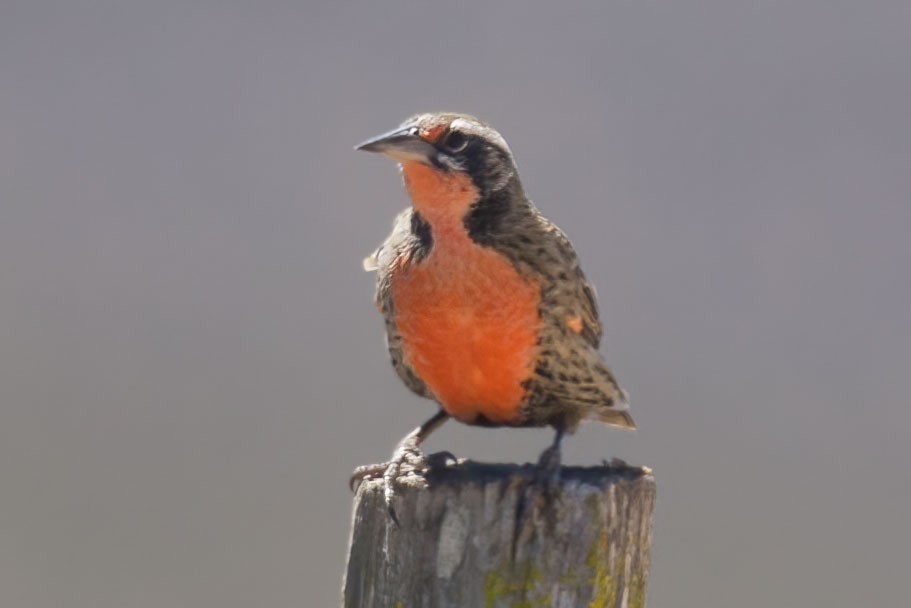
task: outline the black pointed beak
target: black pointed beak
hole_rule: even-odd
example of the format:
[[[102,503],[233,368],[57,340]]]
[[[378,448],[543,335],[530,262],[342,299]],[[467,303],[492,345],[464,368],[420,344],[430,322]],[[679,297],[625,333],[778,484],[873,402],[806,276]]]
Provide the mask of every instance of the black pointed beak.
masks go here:
[[[366,141],[356,146],[356,150],[379,153],[383,154],[400,162],[420,162],[431,166],[438,149],[418,135],[416,127],[403,127]]]

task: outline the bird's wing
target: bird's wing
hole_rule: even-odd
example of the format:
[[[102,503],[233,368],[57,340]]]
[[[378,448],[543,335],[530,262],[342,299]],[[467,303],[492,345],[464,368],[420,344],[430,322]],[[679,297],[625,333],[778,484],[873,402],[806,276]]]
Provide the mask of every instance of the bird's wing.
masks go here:
[[[633,429],[634,424],[628,412],[628,398],[597,351],[603,334],[595,291],[584,275],[577,255],[566,235],[554,224],[529,207],[524,212],[520,208],[502,222],[510,230],[502,231],[490,243],[508,257],[523,273],[532,273],[540,279],[542,286],[540,310],[542,323],[538,344],[540,355],[535,365],[534,376],[528,387],[528,423],[558,424],[572,429],[580,418],[595,418],[614,425]]]
[[[387,348],[394,368],[396,372],[409,389],[421,396],[433,399],[432,395],[424,383],[404,360],[401,337],[396,326],[391,286],[391,279],[395,268],[414,259],[422,254],[422,245],[420,239],[413,231],[413,208],[409,207],[398,214],[393,223],[392,231],[381,246],[363,261],[364,270],[377,272],[375,301],[377,307],[385,319]]]
[[[376,271],[387,272],[395,258],[407,249],[414,237],[411,233],[411,220],[413,213],[413,209],[409,207],[398,214],[393,221],[392,231],[378,248],[363,260],[363,267],[366,272]]]
[[[545,277],[545,292],[543,296],[542,309],[545,315],[557,317],[551,320],[557,325],[563,324],[573,333],[577,334],[594,349],[598,348],[604,331],[599,316],[597,297],[593,286],[586,278],[581,268],[578,257],[569,240],[560,228],[542,216],[538,216],[538,223],[540,234],[537,241],[543,245],[538,251],[545,250],[537,256],[541,274]]]

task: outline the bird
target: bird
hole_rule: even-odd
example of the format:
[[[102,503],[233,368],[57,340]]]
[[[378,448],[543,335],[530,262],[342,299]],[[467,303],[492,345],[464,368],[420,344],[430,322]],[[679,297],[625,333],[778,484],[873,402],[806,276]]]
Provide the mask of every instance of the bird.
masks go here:
[[[525,193],[512,151],[503,136],[486,123],[466,113],[434,112],[414,115],[393,130],[356,146],[356,150],[381,154],[398,162],[411,205],[395,217],[392,231],[379,248],[364,260],[364,270],[376,272],[376,306],[385,320],[387,348],[396,374],[412,392],[436,402],[439,410],[400,441],[390,461],[356,468],[351,483],[383,476],[387,505],[391,505],[395,480],[408,471],[427,466],[419,445],[449,417],[469,425],[492,427],[551,427],[556,431],[552,444],[540,455],[539,467],[550,474],[559,470],[561,441],[587,419],[626,429],[635,429],[628,398],[599,352],[603,333],[595,289],[582,271],[577,253],[562,230],[541,214]]]

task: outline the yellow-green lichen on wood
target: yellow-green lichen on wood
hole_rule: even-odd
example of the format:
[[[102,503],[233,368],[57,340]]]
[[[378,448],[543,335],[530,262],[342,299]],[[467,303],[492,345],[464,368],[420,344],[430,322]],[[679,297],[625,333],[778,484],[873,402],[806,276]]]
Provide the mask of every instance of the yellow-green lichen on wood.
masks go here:
[[[593,596],[588,608],[600,608],[607,605],[608,600],[616,595],[615,580],[609,571],[607,550],[608,536],[606,528],[602,528],[596,539],[591,545],[589,549],[586,562],[592,575],[591,583],[593,590]]]
[[[545,608],[551,605],[550,594],[539,589],[542,578],[540,574],[528,560],[520,565],[511,564],[506,560],[502,560],[492,569],[487,571],[484,576],[484,588],[485,608],[498,608],[505,605],[511,608]]]

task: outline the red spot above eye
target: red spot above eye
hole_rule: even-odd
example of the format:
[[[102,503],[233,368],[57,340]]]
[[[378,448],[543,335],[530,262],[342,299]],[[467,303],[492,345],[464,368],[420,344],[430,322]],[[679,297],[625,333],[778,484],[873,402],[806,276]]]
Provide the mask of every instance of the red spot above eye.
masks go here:
[[[426,141],[433,143],[436,143],[447,129],[446,125],[442,124],[420,129],[419,136]]]

